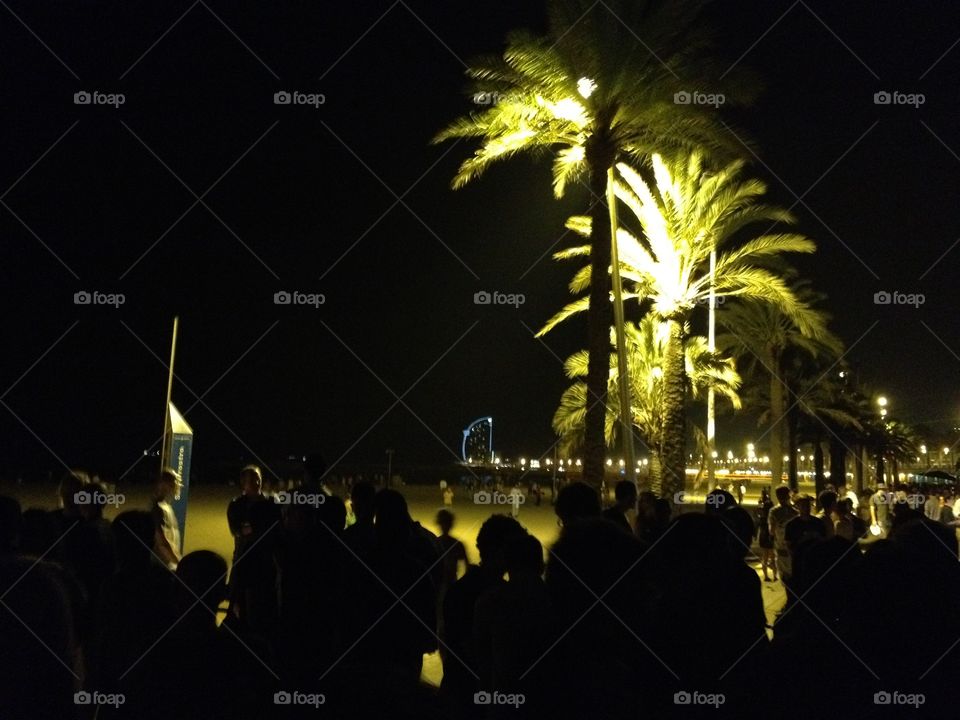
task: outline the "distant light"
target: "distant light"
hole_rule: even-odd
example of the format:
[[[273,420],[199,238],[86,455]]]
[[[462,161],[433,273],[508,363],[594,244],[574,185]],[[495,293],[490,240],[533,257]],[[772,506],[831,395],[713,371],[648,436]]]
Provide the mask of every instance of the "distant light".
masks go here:
[[[576,461],[576,466],[580,467],[582,463],[581,464],[581,459],[578,458]]]
[[[580,95],[585,99],[590,97],[590,96],[595,90],[597,86],[594,81],[585,77],[581,77],[577,83],[577,88]]]
[[[606,465],[608,466],[612,466],[612,460],[608,458],[606,461]]]
[[[841,379],[846,377],[846,372],[844,371],[840,371],[839,374],[839,376]]]
[[[620,467],[624,467],[625,463],[626,462],[622,459],[619,460],[619,465]]]
[[[525,466],[526,464],[526,460],[525,458],[521,458],[520,461],[521,466]]]
[[[734,457],[733,453],[732,451],[728,451],[727,454],[727,459],[732,461]]]
[[[884,396],[879,396],[876,401],[878,405],[882,408],[887,406],[888,402],[887,398]]]
[[[927,454],[927,447],[924,443],[920,446],[920,450],[922,454]]]
[[[748,452],[752,452],[751,453],[755,450],[755,447],[753,443],[748,443],[746,447],[747,447]]]
[[[881,417],[885,417],[887,415],[887,411],[885,408],[881,408],[880,411],[880,415]]]
[[[718,452],[715,450],[711,452],[711,454],[712,458],[716,459],[718,456]]]
[[[655,378],[659,379],[663,377],[663,369],[658,366],[651,369],[651,375]]]
[[[948,447],[944,447],[943,450],[943,454],[945,455],[949,454],[950,450],[950,448]]]

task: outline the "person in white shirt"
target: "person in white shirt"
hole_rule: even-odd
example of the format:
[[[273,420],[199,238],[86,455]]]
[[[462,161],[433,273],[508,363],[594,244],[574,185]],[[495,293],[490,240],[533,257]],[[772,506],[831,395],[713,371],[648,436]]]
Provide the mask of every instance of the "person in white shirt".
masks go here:
[[[926,500],[924,504],[924,513],[927,518],[934,521],[939,522],[940,516],[941,498],[936,495],[930,495]]]
[[[855,513],[859,506],[859,499],[856,493],[853,489],[842,485],[838,489],[838,494],[839,498],[844,499],[844,498],[850,500],[852,509]]]

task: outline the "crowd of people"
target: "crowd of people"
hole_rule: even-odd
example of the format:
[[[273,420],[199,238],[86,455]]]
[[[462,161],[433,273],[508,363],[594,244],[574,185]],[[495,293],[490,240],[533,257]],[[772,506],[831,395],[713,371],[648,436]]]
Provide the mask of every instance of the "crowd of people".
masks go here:
[[[815,499],[778,486],[752,513],[719,488],[694,512],[621,481],[614,489],[615,504],[603,509],[598,491],[580,481],[564,485],[554,505],[561,534],[547,552],[518,519],[492,510],[475,539],[480,563],[472,564],[449,507],[437,512],[438,536],[412,519],[403,494],[360,479],[343,499],[326,488],[322,459],[309,457],[303,484],[280,498],[264,494],[261,472],[253,465],[241,471],[239,496],[227,507],[225,522],[235,541],[232,562],[208,550],[179,555],[179,529],[169,501],[177,494],[177,474],[166,470],[157,480],[152,509],[122,511],[110,522],[102,516],[104,488],[77,471],[62,479],[59,510],[22,509],[15,499],[0,496],[0,718],[453,718],[536,718],[820,717],[955,717],[951,683],[960,665],[960,577],[956,533],[940,499],[937,516],[893,490],[885,505],[870,497],[871,524],[854,512],[845,490],[827,489]],[[762,580],[748,563],[756,539],[765,581],[783,580],[788,596],[772,627],[768,626]],[[443,669],[439,689],[422,681],[424,655],[439,651]]]

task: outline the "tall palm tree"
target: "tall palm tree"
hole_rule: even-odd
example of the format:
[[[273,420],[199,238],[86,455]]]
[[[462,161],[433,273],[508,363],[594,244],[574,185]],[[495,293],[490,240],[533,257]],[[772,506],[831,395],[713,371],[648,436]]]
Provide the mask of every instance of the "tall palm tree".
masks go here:
[[[840,381],[834,368],[835,358],[822,354],[816,358],[804,358],[784,375],[790,390],[791,406],[795,415],[794,425],[801,442],[810,442],[813,450],[815,488],[817,493],[824,489],[826,481],[824,445],[829,443],[831,450],[831,480],[835,486],[846,485],[845,462],[836,462],[836,455],[842,451],[843,461],[851,444],[846,437],[849,431],[859,432],[863,427],[858,417],[858,407],[844,391],[844,384]],[[795,462],[790,468],[789,477],[796,478]],[[790,458],[795,456],[795,446],[791,446]]]
[[[795,295],[782,277],[768,267],[770,260],[788,252],[811,253],[816,249],[812,240],[797,234],[774,233],[741,240],[757,222],[792,223],[790,212],[759,202],[767,189],[761,181],[742,179],[743,162],[737,160],[713,172],[706,171],[701,153],[696,152],[670,163],[657,154],[652,157],[654,183],[648,184],[635,170],[623,163],[617,165],[620,180],[616,182],[616,192],[639,226],[646,242],[624,227],[618,230],[618,244],[622,247],[620,273],[631,285],[629,296],[646,304],[656,319],[667,324],[669,335],[663,367],[664,387],[662,399],[664,424],[660,454],[664,461],[662,494],[669,495],[683,488],[685,480],[685,411],[686,376],[683,355],[685,327],[695,308],[705,305],[712,288],[718,298],[736,297],[762,301],[777,307],[807,333],[818,332],[810,323],[807,305]],[[582,297],[556,314],[539,333],[543,334],[568,317],[586,308]],[[592,266],[578,271],[570,285],[575,294],[593,285]],[[571,218],[567,226],[590,238],[592,217]],[[559,259],[589,254],[589,244],[555,254]],[[714,278],[709,272],[711,252],[717,252]]]
[[[814,306],[823,298],[811,290],[809,284],[803,281],[795,282],[791,286],[792,293],[798,300],[798,306],[789,314],[780,306],[772,303],[738,302],[726,303],[717,315],[717,319],[724,331],[718,339],[718,346],[730,352],[741,361],[746,372],[752,376],[766,380],[768,391],[761,395],[767,404],[767,411],[764,415],[768,429],[771,476],[775,484],[781,481],[784,456],[793,457],[794,443],[788,442],[787,403],[791,389],[786,377],[788,366],[797,355],[815,358],[825,356],[835,358],[842,352],[842,344],[828,329],[829,316]]]
[[[637,324],[625,323],[625,331],[630,387],[630,419],[652,451],[650,477],[653,488],[659,490],[662,483],[662,459],[659,454],[664,426],[662,413],[663,367],[669,337],[667,326],[648,314]],[[687,334],[684,350],[684,359],[691,397],[697,399],[710,387],[721,397],[727,398],[735,409],[742,407],[738,393],[741,381],[733,360],[708,349],[706,338]],[[565,363],[566,375],[577,381],[563,393],[560,404],[553,418],[553,427],[560,437],[562,445],[568,454],[582,444],[588,395],[585,379],[588,374],[588,352],[581,351],[571,356]],[[616,355],[612,355],[610,362],[610,402],[607,407],[605,433],[607,445],[613,447],[617,434],[617,418],[620,412],[618,395],[612,391],[618,381],[619,371]]]
[[[478,176],[494,163],[522,153],[552,155],[554,193],[560,198],[571,181],[586,180],[591,196],[591,265],[596,281],[591,285],[588,322],[589,374],[583,474],[588,481],[599,482],[603,478],[605,405],[607,398],[610,349],[607,334],[613,320],[610,269],[615,209],[610,188],[614,165],[625,158],[642,164],[654,152],[698,148],[727,153],[734,149],[731,135],[722,127],[715,108],[690,102],[690,92],[699,90],[723,96],[727,103],[750,100],[756,83],[740,67],[728,75],[710,58],[710,38],[702,18],[704,0],[548,0],[549,28],[545,38],[518,31],[510,35],[502,57],[485,58],[466,71],[484,108],[457,120],[436,136],[435,143],[454,138],[478,138],[480,146],[461,166],[452,183],[457,189]]]

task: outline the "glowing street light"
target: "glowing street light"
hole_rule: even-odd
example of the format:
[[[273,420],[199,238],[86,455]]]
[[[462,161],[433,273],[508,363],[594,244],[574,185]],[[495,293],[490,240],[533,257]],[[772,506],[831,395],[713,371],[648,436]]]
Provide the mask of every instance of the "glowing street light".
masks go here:
[[[586,77],[581,77],[577,83],[577,88],[580,95],[585,99],[589,98],[596,88],[597,86],[595,82],[591,79]]]

